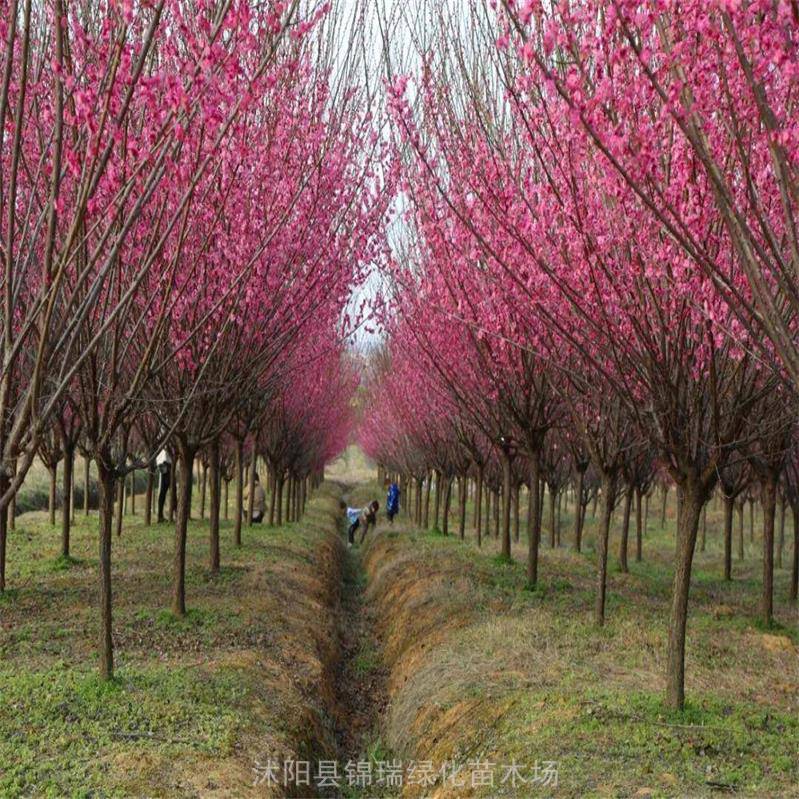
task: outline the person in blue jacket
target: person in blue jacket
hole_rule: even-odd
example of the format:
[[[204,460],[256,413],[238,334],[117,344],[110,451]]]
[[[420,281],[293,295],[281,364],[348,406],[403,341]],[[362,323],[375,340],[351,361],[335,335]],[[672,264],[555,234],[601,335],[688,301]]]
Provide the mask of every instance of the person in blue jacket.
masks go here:
[[[397,483],[392,481],[388,487],[387,494],[386,509],[389,522],[393,525],[393,518],[399,513],[400,489]]]

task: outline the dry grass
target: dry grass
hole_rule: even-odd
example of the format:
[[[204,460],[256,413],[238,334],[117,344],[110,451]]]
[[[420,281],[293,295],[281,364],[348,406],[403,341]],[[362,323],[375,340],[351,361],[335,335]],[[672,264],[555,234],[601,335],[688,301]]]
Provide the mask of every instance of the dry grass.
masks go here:
[[[472,543],[404,527],[381,528],[367,549],[368,598],[379,607],[391,699],[385,726],[386,745],[404,758],[465,763],[476,757],[500,764],[555,760],[560,764],[558,789],[537,786],[451,787],[439,780],[431,796],[706,796],[720,790],[750,797],[799,795],[799,661],[795,609],[784,601],[787,591],[785,570],[777,574],[777,616],[786,626],[763,632],[756,623],[759,588],[756,557],[736,565],[736,580],[730,585],[719,579],[719,549],[715,536],[697,557],[689,627],[687,666],[688,706],[683,714],[670,713],[662,703],[672,540],[670,530],[651,532],[646,538],[644,563],[631,563],[631,575],[611,569],[606,627],[598,630],[592,622],[594,576],[592,529],[588,529],[588,555],[542,546],[541,585],[536,591],[524,590],[524,542],[514,546],[515,562],[507,566],[496,559],[496,541],[489,539],[481,553]],[[408,796],[423,795],[421,789],[405,788]],[[365,496],[374,486],[359,489]]]

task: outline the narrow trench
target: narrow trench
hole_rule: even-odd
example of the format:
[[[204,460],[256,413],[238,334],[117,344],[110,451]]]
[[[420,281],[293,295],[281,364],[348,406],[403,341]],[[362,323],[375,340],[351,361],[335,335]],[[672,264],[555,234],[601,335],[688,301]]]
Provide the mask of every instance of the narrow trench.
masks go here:
[[[376,633],[376,621],[373,610],[365,599],[366,581],[360,546],[346,547],[346,540],[345,546],[338,617],[340,656],[336,677],[336,700],[335,733],[342,788],[333,795],[343,797],[381,797],[387,795],[384,789],[376,783],[377,777],[374,760],[385,759],[380,742],[380,723],[387,704],[386,680],[387,674],[382,662],[381,649]],[[351,764],[353,775],[359,764],[371,762],[372,785],[350,785],[347,765]]]

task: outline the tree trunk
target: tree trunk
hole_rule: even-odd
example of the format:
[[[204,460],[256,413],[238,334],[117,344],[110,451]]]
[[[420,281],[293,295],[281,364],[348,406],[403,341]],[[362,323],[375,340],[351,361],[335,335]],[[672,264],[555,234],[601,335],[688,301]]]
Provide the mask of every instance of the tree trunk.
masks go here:
[[[221,484],[220,467],[220,454],[218,440],[210,443],[208,455],[209,459],[207,470],[210,485],[209,526],[209,566],[212,573],[218,573],[220,566],[220,550],[219,527],[221,498],[220,493]]]
[[[749,515],[750,537],[750,543],[753,543],[755,539],[754,528],[754,499],[749,499]]]
[[[783,567],[783,555],[785,535],[785,509],[786,503],[784,495],[780,497],[779,506],[780,510],[779,519],[779,530],[776,549],[775,566],[780,569]]]
[[[499,539],[500,531],[500,489],[497,489],[494,493],[492,502],[494,519],[493,518],[494,526],[494,537]]]
[[[184,442],[179,442],[177,452],[180,469],[178,484],[178,502],[175,535],[175,548],[173,566],[173,582],[172,611],[175,616],[182,617],[186,614],[185,590],[186,546],[191,496],[193,464],[196,450]]]
[[[6,586],[6,563],[7,541],[8,525],[11,507],[10,504],[8,509],[0,512],[0,594],[4,593]],[[0,493],[5,493],[9,486],[10,482],[10,478],[4,474],[0,474]]]
[[[100,616],[99,645],[99,668],[101,680],[110,680],[113,676],[112,604],[111,559],[112,534],[114,515],[114,503],[118,480],[113,471],[102,459],[98,459],[99,521],[99,565],[100,587],[99,594]]]
[[[440,507],[442,498],[441,495],[441,484],[442,476],[441,471],[435,469],[436,481],[436,485],[434,507],[434,529],[439,530]]]
[[[549,495],[549,515],[550,537],[550,547],[555,549],[556,543],[556,531],[555,524],[556,502],[556,491],[549,485],[548,497]]]
[[[253,444],[253,450],[248,477],[248,501],[247,514],[248,524],[252,527],[252,520],[254,501],[255,480],[256,466],[256,457]]]
[[[56,508],[57,478],[58,463],[49,465],[49,471],[50,479],[48,505],[49,517],[50,526],[55,526],[56,522],[55,512]]]
[[[643,529],[642,506],[642,493],[640,487],[635,489],[635,505],[636,527],[636,562],[642,562],[642,547]]]
[[[442,513],[442,531],[444,535],[448,535],[449,518],[451,501],[451,493],[453,479],[450,475],[445,478],[444,493],[444,497]]]
[[[541,527],[539,515],[537,511],[539,504],[539,480],[540,474],[539,453],[536,449],[529,453],[530,481],[530,492],[528,514],[528,548],[527,571],[527,584],[529,589],[537,585],[538,573],[538,559]]]
[[[89,516],[90,506],[90,468],[91,460],[87,453],[84,457],[84,490],[83,507],[85,516]]]
[[[423,525],[424,529],[429,529],[429,522],[430,500],[432,481],[432,473],[428,471],[426,482],[424,504],[424,514]]]
[[[667,499],[669,491],[668,486],[664,484],[663,489],[661,516],[661,528],[665,528]]]
[[[792,504],[793,526],[793,552],[792,569],[790,589],[790,600],[796,603],[799,593],[799,503]]]
[[[744,503],[743,501],[737,506],[738,516],[738,560],[743,561],[745,556],[744,551]]]
[[[63,488],[64,494],[62,509],[62,528],[61,553],[64,558],[68,558],[70,554],[71,513],[72,485],[74,461],[74,450],[65,449],[64,458]]]
[[[243,504],[244,468],[243,449],[244,445],[243,440],[236,440],[236,491],[234,511],[234,540],[237,547],[241,547],[242,539],[241,534],[242,524]]]
[[[477,472],[475,494],[474,517],[474,525],[478,547],[482,546],[482,510],[484,479],[484,466],[481,464],[477,464]]]
[[[625,495],[619,553],[619,562],[621,571],[626,574],[629,570],[628,565],[628,554],[629,532],[631,510],[633,495],[633,489],[628,486]]]
[[[724,581],[730,581],[732,577],[732,538],[734,498],[725,494],[723,495],[724,514]]]
[[[116,536],[121,537],[123,522],[123,517],[125,497],[125,479],[123,475],[117,479],[116,491],[117,495]]]
[[[521,486],[519,485],[514,486],[512,494],[513,498],[513,516],[514,540],[517,544],[520,539],[520,494]]]
[[[700,552],[704,553],[706,550],[707,514],[707,504],[705,504],[702,510],[701,527],[700,548]]]
[[[176,466],[177,462],[177,456],[174,452],[171,460],[170,477],[169,500],[169,519],[170,523],[174,521],[176,517],[178,500],[177,489],[177,470]]]
[[[207,484],[208,472],[208,466],[204,463],[199,463],[200,475],[200,518],[202,521],[205,517]]]
[[[468,493],[468,483],[467,478],[463,477],[461,481],[461,488],[459,498],[459,536],[462,541],[465,537],[466,515],[466,508]]]
[[[645,536],[648,532],[648,522],[649,510],[650,494],[646,493],[644,497],[644,514],[643,533]]]
[[[511,510],[512,506],[511,485],[511,460],[507,453],[503,452],[501,456],[503,484],[502,485],[503,498],[502,517],[502,540],[501,557],[506,560],[511,560]]]
[[[670,615],[667,660],[667,682],[666,701],[668,706],[674,709],[682,710],[684,706],[684,685],[686,629],[691,572],[701,511],[707,495],[697,483],[686,482],[681,493],[681,504],[680,517],[677,533],[677,554],[673,581],[672,602]]]
[[[276,495],[276,503],[277,515],[276,522],[279,527],[283,524],[283,501],[284,477],[282,473],[276,476],[276,487],[275,491]]]
[[[577,475],[577,480],[575,502],[574,525],[574,544],[576,552],[581,552],[582,540],[582,520],[581,515],[583,494],[584,478],[584,471],[578,468]]]
[[[763,510],[763,575],[761,609],[763,625],[770,627],[773,621],[773,581],[774,559],[774,540],[777,476],[773,473],[769,473],[761,484],[761,499]]]
[[[604,626],[606,597],[608,549],[610,526],[616,491],[617,477],[615,473],[602,474],[602,494],[600,528],[597,533],[597,587],[595,601],[595,621],[598,626]]]
[[[491,518],[491,491],[489,485],[484,482],[483,487],[485,512],[484,510],[484,532],[486,537],[490,538],[491,532],[491,528],[490,524]]]
[[[130,474],[130,486],[131,508],[131,514],[136,516],[136,490],[135,473],[134,469]]]
[[[155,474],[151,463],[147,469],[147,479],[145,499],[145,504],[144,521],[146,526],[150,526],[152,522],[152,509],[154,493]]]

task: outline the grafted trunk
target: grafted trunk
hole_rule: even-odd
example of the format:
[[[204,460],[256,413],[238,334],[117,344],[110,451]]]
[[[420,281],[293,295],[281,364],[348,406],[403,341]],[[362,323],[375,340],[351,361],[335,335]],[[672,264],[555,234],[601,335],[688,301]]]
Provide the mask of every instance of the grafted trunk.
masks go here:
[[[730,581],[732,577],[732,534],[733,522],[734,498],[725,494],[723,498],[724,514],[724,581]]]
[[[511,560],[511,508],[512,504],[511,489],[511,459],[505,451],[501,454],[503,483],[502,486],[503,497],[502,518],[502,540],[501,557],[507,560]]]
[[[179,442],[177,450],[179,467],[177,515],[175,534],[175,548],[173,566],[172,612],[177,616],[184,616],[186,612],[185,593],[185,576],[187,531],[191,501],[191,494],[193,463],[196,450],[185,442]]]
[[[577,483],[575,491],[574,535],[574,544],[576,552],[581,552],[582,540],[582,505],[584,481],[584,471],[578,468],[577,477]]]
[[[622,528],[620,541],[619,558],[620,568],[623,573],[629,572],[628,563],[628,554],[629,530],[632,500],[632,488],[628,487],[625,496],[623,513]]]
[[[71,514],[72,486],[74,459],[74,450],[65,449],[63,481],[63,489],[64,495],[62,507],[62,522],[61,553],[63,557],[68,558],[70,553]]]
[[[597,533],[597,585],[595,601],[595,621],[598,626],[603,626],[605,618],[605,614],[609,533],[617,483],[617,477],[615,473],[605,473],[602,478],[602,496],[600,522],[600,528]]]
[[[768,627],[773,623],[773,580],[774,558],[774,540],[777,475],[770,471],[761,484],[763,513],[763,575],[761,609],[761,616],[763,624]]]
[[[539,453],[536,449],[529,453],[530,481],[530,503],[528,511],[528,548],[527,571],[527,584],[530,589],[537,584],[538,574],[538,560],[540,537],[540,518],[537,510],[539,503],[539,482],[540,472]]]
[[[221,499],[220,494],[221,481],[220,472],[220,454],[218,441],[213,441],[209,447],[208,479],[210,484],[209,527],[209,566],[212,573],[218,573],[220,566],[220,544],[219,531],[220,503]]]
[[[677,546],[670,615],[667,660],[667,682],[666,701],[670,708],[682,710],[684,706],[685,646],[688,606],[691,572],[701,512],[707,496],[706,492],[698,483],[687,480],[680,492],[681,505],[677,533]]]
[[[101,458],[97,460],[98,472],[99,510],[99,597],[100,615],[99,642],[99,670],[101,679],[110,680],[113,676],[112,599],[111,564],[112,533],[114,514],[114,500],[118,481],[112,468]]]

